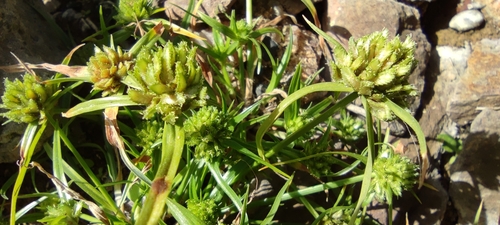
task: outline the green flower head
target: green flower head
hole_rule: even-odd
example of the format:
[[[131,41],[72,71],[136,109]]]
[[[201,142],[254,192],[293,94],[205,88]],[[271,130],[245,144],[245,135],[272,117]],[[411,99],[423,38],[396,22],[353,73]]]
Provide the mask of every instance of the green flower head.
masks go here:
[[[372,197],[368,199],[375,197],[378,201],[385,201],[389,195],[402,196],[402,191],[411,189],[417,181],[419,173],[418,172],[418,166],[410,161],[410,159],[397,154],[391,153],[390,151],[386,151],[376,158],[373,165],[372,179],[371,182],[369,192]]]
[[[118,6],[118,14],[114,17],[117,22],[125,24],[136,22],[149,18],[153,11],[152,2],[151,0],[120,0]]]
[[[45,120],[45,113],[51,106],[47,105],[47,99],[54,94],[54,90],[52,85],[46,85],[38,81],[38,77],[27,72],[23,77],[23,81],[16,79],[12,82],[5,78],[5,91],[2,97],[3,104],[0,105],[0,107],[9,111],[0,114],[8,119],[18,123],[24,123],[41,122]]]
[[[91,82],[94,83],[94,89],[103,91],[103,96],[107,96],[109,94],[117,92],[121,85],[121,79],[126,76],[128,71],[132,65],[132,59],[131,55],[122,51],[120,47],[117,48],[104,46],[102,50],[95,46],[95,55],[90,58],[87,64],[88,71],[90,75]]]
[[[176,119],[183,111],[200,107],[205,105],[207,96],[206,91],[206,87],[202,87],[203,79],[201,73],[201,69],[196,60],[196,48],[190,48],[186,42],[180,42],[176,47],[172,42],[168,42],[165,47],[160,47],[156,50],[143,48],[137,57],[133,72],[129,70],[129,74],[122,82],[129,86],[128,94],[133,101],[146,105],[146,108],[143,113],[145,119],[149,119],[156,113],[162,115],[163,119],[171,124],[175,123]]]
[[[389,35],[387,29],[380,32],[376,32],[362,37],[356,40],[352,38],[349,41],[349,45],[347,51],[340,46],[334,47],[335,62],[331,63],[332,73],[333,80],[344,83],[347,86],[352,88],[361,95],[366,96],[370,105],[373,109],[373,114],[378,118],[386,121],[394,119],[395,117],[386,105],[381,103],[387,98],[404,107],[404,101],[407,97],[416,95],[416,91],[414,87],[408,83],[408,77],[417,65],[417,61],[414,57],[416,45],[408,36],[403,43],[398,36],[392,40],[388,40]]]
[[[208,225],[213,225],[217,224],[218,213],[218,209],[214,199],[200,200],[193,199],[189,199],[188,201],[187,199],[187,206],[188,210],[192,212],[195,216]]]
[[[184,128],[186,135],[186,144],[189,146],[195,146],[195,157],[199,159],[204,158],[210,161],[211,160],[218,157],[223,154],[225,149],[220,144],[220,140],[227,138],[230,136],[228,128],[228,119],[227,115],[220,111],[215,107],[209,106],[202,108],[187,119],[184,123]]]

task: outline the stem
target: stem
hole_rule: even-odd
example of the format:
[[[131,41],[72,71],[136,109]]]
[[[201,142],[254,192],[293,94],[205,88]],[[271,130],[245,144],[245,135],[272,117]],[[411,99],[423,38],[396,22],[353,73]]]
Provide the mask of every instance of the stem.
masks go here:
[[[162,138],[162,150],[161,163],[156,174],[150,190],[147,195],[145,203],[137,221],[134,223],[140,225],[144,224],[151,225],[157,225],[164,213],[165,209],[165,205],[173,183],[182,155],[185,137],[183,128],[177,125],[173,125],[165,122],[163,135]]]
[[[351,217],[349,225],[353,225],[358,214],[359,210],[363,204],[368,193],[371,180],[372,169],[374,158],[374,139],[373,122],[371,113],[371,109],[369,105],[365,96],[361,96],[362,102],[366,112],[366,118],[367,142],[368,154],[367,161],[364,174],[359,198],[355,209]]]
[[[26,128],[25,132],[21,140],[20,154],[21,158],[19,167],[19,171],[12,193],[11,207],[10,216],[10,225],[14,225],[17,218],[21,216],[16,214],[16,208],[17,200],[21,186],[24,180],[25,175],[31,161],[32,156],[36,146],[40,138],[46,127],[46,123],[44,123],[40,126],[36,123],[30,123]]]

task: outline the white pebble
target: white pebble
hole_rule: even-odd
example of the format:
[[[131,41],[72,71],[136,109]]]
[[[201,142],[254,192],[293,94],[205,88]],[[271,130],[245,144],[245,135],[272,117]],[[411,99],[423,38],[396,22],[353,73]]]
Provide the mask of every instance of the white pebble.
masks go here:
[[[480,11],[476,10],[466,10],[457,14],[453,17],[449,23],[449,27],[456,30],[461,32],[473,29],[479,26],[484,22],[484,18],[482,13]]]

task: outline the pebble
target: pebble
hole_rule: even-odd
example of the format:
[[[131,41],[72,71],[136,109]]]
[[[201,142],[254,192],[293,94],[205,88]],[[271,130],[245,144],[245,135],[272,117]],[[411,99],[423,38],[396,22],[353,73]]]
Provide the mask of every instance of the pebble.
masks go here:
[[[449,27],[458,31],[461,32],[467,31],[478,27],[484,22],[484,17],[482,13],[478,10],[466,10],[457,14],[453,17],[449,23]]]

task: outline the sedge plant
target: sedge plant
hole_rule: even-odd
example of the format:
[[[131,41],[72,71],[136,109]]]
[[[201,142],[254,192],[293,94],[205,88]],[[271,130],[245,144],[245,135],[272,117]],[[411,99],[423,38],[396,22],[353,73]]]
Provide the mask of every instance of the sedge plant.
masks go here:
[[[292,37],[281,58],[271,58],[272,70],[271,82],[263,98],[253,101],[249,84],[263,57],[261,47],[269,53],[259,38],[268,33],[281,33],[273,27],[256,28],[251,15],[251,1],[247,1],[247,20],[238,20],[233,11],[227,26],[201,13],[188,13],[187,18],[197,18],[213,29],[214,43],[199,44],[200,37],[164,19],[148,18],[161,10],[152,8],[150,1],[124,1],[118,4],[117,23],[108,27],[101,15],[101,31],[87,39],[97,44],[85,67],[70,67],[72,72],[59,73],[44,81],[29,69],[22,80],[7,81],[1,107],[7,111],[1,114],[11,121],[28,124],[20,146],[19,174],[9,183],[12,187],[10,225],[22,221],[38,221],[50,224],[82,222],[104,224],[169,224],[173,221],[180,224],[271,224],[284,201],[294,200],[302,203],[316,224],[357,224],[366,219],[366,204],[374,199],[392,204],[392,196],[399,196],[416,183],[417,167],[390,149],[372,127],[380,120],[402,119],[415,131],[424,155],[425,142],[418,124],[404,108],[404,100],[416,92],[406,81],[416,62],[413,56],[415,46],[409,37],[403,43],[396,38],[390,41],[386,30],[349,41],[347,50],[310,23],[311,27],[327,40],[333,49],[335,61],[330,62],[333,82],[314,84],[301,81],[301,65],[297,66],[288,89],[280,92],[279,82],[291,57]],[[53,182],[55,188],[33,194],[18,194],[29,168],[36,168]],[[272,196],[255,199],[258,190],[250,185],[252,178],[264,176],[272,172],[285,181]],[[87,131],[103,140],[75,141],[75,127],[82,123],[92,124],[99,129]],[[325,209],[308,196],[326,191],[338,193],[332,207]],[[319,102],[302,107],[300,99],[311,92],[326,91],[336,93]],[[346,110],[347,105],[360,97],[366,112],[365,121],[353,117]],[[282,101],[270,115],[258,110],[274,93],[285,93]],[[305,171],[319,183],[302,188],[296,177],[297,170]],[[34,150],[49,126],[52,138],[42,144],[42,156],[34,157]],[[19,197],[37,197],[33,202],[19,209],[16,203]],[[104,166],[84,153],[91,148],[106,162]],[[128,50],[119,45],[130,36],[138,39]],[[185,36],[170,41],[164,34],[167,30]],[[264,217],[256,217],[253,213],[258,207],[265,210]],[[355,185],[361,183],[361,192],[356,199]],[[335,147],[338,141],[347,146],[346,150]],[[71,58],[71,53],[59,67],[67,65]],[[366,148],[357,149],[366,137]],[[111,35],[109,30],[123,26]],[[389,174],[393,174],[390,180],[383,179]],[[341,120],[331,117],[339,113]],[[10,186],[3,185],[2,194]],[[95,40],[100,34],[104,39]]]

